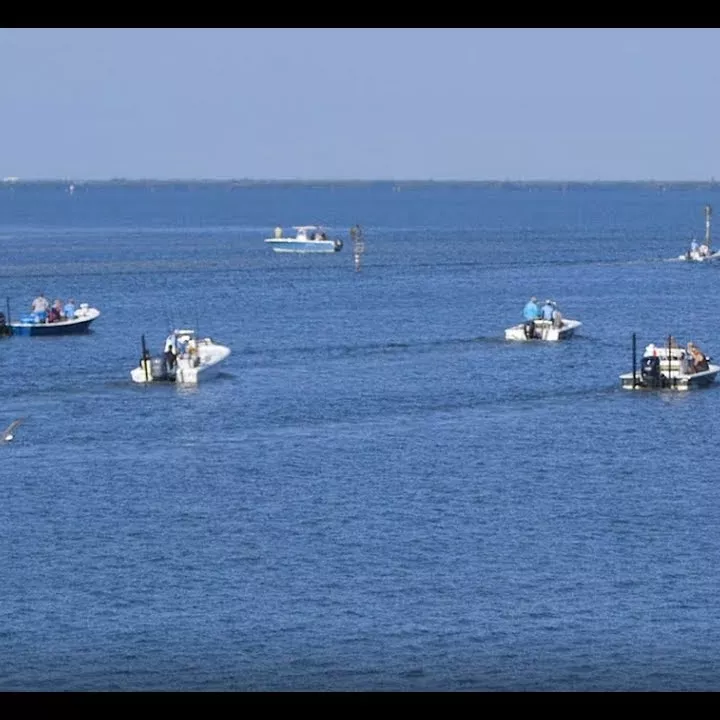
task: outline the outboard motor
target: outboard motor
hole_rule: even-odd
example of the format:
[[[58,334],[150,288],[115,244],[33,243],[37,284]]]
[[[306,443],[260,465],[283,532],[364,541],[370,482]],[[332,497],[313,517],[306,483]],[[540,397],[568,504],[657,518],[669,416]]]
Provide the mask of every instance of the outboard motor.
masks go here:
[[[4,313],[0,311],[0,336],[5,336],[11,334],[11,328],[7,324],[6,317]]]
[[[150,371],[152,380],[166,380],[168,376],[165,360],[163,357],[152,357],[150,363]]]
[[[641,365],[641,378],[643,383],[652,387],[659,387],[661,384],[660,358],[656,356],[652,356],[648,357],[643,357]]]

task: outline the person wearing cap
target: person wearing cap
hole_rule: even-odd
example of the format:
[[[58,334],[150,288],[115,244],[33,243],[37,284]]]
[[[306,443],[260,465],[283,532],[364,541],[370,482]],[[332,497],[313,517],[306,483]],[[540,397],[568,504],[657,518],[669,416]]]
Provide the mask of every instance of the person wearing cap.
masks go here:
[[[553,316],[554,306],[553,300],[547,299],[541,309],[541,316],[543,320],[551,321]]]

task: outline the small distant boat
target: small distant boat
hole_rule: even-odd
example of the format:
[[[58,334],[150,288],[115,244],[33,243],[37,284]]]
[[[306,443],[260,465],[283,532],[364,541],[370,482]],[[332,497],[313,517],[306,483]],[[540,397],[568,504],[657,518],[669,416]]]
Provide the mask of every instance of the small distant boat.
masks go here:
[[[219,372],[219,364],[231,354],[230,348],[215,342],[210,337],[198,338],[195,329],[182,328],[173,330],[166,339],[163,354],[158,356],[151,356],[146,348],[144,335],[141,340],[142,354],[139,365],[131,370],[131,379],[137,383],[170,382],[182,384],[197,384],[201,375],[204,381]]]
[[[24,420],[24,418],[19,418],[14,420],[11,424],[0,433],[0,444],[11,442],[15,436],[15,432],[16,428],[20,426]]]
[[[276,228],[274,237],[267,238],[263,241],[272,246],[273,251],[277,253],[307,253],[311,252],[332,253],[341,250],[343,246],[342,240],[338,238],[330,238],[325,230],[319,226],[295,226],[296,233],[295,237],[287,237],[283,235],[281,228]]]
[[[100,312],[97,308],[91,307],[86,303],[81,303],[79,307],[75,312],[73,317],[49,322],[38,313],[31,313],[23,317],[18,321],[12,321],[8,323],[12,335],[29,336],[46,336],[85,333],[89,332],[91,323],[99,317]]]
[[[710,205],[705,205],[705,225],[706,229],[704,242],[700,245],[693,239],[690,247],[687,252],[677,258],[683,260],[691,262],[707,262],[720,259],[720,251],[712,252],[710,225],[710,220],[712,213],[712,209]]]
[[[639,389],[667,389],[685,391],[693,388],[706,387],[712,384],[720,370],[720,366],[710,362],[710,358],[706,356],[690,342],[688,346],[692,353],[676,344],[671,335],[664,346],[657,346],[651,343],[645,349],[638,369],[636,358],[636,336],[633,334],[633,371],[619,376],[622,388],[634,390]]]
[[[505,332],[505,339],[519,341],[537,340],[554,342],[570,338],[574,333],[582,324],[580,321],[562,318],[559,325],[551,320],[538,319],[522,323],[506,329]]]

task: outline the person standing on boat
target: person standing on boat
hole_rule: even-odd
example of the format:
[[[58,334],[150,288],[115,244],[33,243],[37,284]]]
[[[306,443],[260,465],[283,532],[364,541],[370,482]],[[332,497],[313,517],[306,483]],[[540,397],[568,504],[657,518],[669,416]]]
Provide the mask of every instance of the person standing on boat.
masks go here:
[[[554,308],[554,304],[552,300],[547,299],[541,309],[541,316],[543,320],[551,321],[553,316]]]
[[[33,312],[46,312],[49,306],[49,302],[42,292],[32,301],[31,310]]]
[[[197,343],[195,337],[191,337],[188,341],[187,346],[187,356],[189,359],[192,367],[197,367],[199,364],[198,348]]]
[[[177,353],[177,349],[172,335],[167,338],[164,351],[164,355],[166,366],[169,370],[174,368],[176,363]]]
[[[64,306],[63,309],[63,314],[66,319],[74,319],[76,307],[74,301],[71,297]]]
[[[530,339],[535,336],[535,322],[540,316],[540,309],[537,304],[537,299],[533,296],[523,308],[523,317],[525,321],[525,325],[524,330],[526,338]]]
[[[283,237],[283,230],[281,226],[276,226],[274,232],[274,238],[279,239]]]
[[[49,302],[42,292],[32,301],[31,312],[38,316],[39,321],[44,322],[47,317],[47,313],[49,306]]]
[[[558,308],[556,303],[553,301],[553,308],[551,316],[552,323],[553,327],[558,328],[562,327],[562,315]]]
[[[533,296],[524,307],[523,312],[523,316],[526,321],[533,321],[537,320],[540,316],[540,310],[537,304],[537,299]]]

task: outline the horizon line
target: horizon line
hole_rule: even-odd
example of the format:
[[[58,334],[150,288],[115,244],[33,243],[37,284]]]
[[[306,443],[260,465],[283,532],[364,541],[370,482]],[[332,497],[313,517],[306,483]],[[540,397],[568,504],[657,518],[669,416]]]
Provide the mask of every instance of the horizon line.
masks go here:
[[[234,177],[230,178],[214,177],[126,177],[121,176],[102,178],[40,177],[22,178],[18,176],[7,176],[0,180],[1,184],[42,183],[117,183],[121,182],[134,183],[189,183],[287,183],[306,184],[313,183],[326,184],[359,183],[455,183],[478,184],[625,184],[643,183],[666,184],[717,184],[717,180],[713,176],[708,179],[657,179],[653,178],[639,179],[596,179],[592,180],[572,179],[516,179],[512,178],[496,179],[455,179],[409,178],[390,179],[386,178],[347,178],[343,179],[321,178],[251,178]]]

